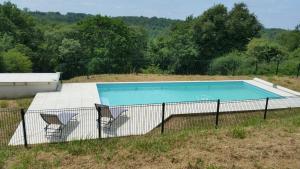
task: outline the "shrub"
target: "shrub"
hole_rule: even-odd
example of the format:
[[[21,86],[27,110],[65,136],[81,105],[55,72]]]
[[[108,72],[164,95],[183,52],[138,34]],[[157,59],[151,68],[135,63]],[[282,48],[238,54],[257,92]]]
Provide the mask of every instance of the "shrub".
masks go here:
[[[165,72],[159,68],[159,66],[153,64],[144,69],[142,69],[142,73],[147,74],[162,74]]]
[[[241,58],[243,54],[239,52],[235,51],[219,58],[215,59],[212,64],[212,73],[215,74],[219,74],[226,75],[230,74],[234,75],[240,66],[241,62],[242,62]]]
[[[300,63],[300,48],[296,49],[295,51],[291,52],[288,58],[289,59],[284,60],[280,65],[280,71],[279,69],[280,74],[289,75],[296,75],[297,71],[298,71],[298,67]]]
[[[5,72],[22,72],[20,73],[27,72],[31,72],[32,70],[32,63],[28,57],[22,53],[15,49],[12,49],[8,51],[3,53],[3,63]]]

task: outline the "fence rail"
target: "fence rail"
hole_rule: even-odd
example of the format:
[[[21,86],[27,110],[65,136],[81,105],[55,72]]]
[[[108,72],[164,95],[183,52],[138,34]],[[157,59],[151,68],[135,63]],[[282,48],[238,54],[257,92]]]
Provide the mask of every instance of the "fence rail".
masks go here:
[[[205,75],[234,75],[232,76],[241,75],[285,75],[293,77],[299,78],[300,72],[300,61],[291,63],[293,64],[283,62],[273,61],[269,63],[259,62],[253,63],[249,63],[245,65],[241,63],[235,65],[222,65],[220,66],[211,64],[209,60],[197,60],[197,64],[193,64],[196,65],[202,64],[203,66],[186,67],[187,70],[181,69],[174,72],[167,69],[149,70],[145,69],[125,72],[122,73],[142,73],[149,74],[147,73],[155,74],[159,74],[164,73],[169,74],[192,75],[190,74],[198,75],[196,74]],[[62,71],[62,80],[66,80],[72,77],[79,76],[85,77],[86,79],[90,79],[93,75],[86,72],[66,77],[65,78]],[[120,74],[120,72],[105,72],[102,74]],[[77,78],[70,80],[76,82]]]
[[[164,134],[164,133],[191,127],[196,128],[202,127],[209,128],[218,128],[228,123],[232,124],[242,122],[240,121],[254,117],[266,120],[269,110],[290,108],[295,107],[300,107],[300,97],[286,97],[284,98],[270,98],[250,100],[220,101],[222,100],[206,100],[187,102],[179,102],[156,104],[135,105],[125,106],[111,106],[89,107],[43,110],[9,109],[0,109],[0,146],[27,146],[31,144],[35,144],[57,142],[63,142],[75,140],[96,139],[147,134],[152,135]]]

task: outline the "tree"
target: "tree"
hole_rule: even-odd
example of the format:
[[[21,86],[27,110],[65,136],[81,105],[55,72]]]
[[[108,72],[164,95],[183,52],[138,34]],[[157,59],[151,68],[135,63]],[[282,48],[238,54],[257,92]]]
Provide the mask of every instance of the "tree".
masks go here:
[[[206,11],[202,15],[195,19],[194,29],[194,33],[195,41],[199,50],[199,60],[204,60],[199,65],[203,69],[199,72],[206,73],[211,60],[227,53],[234,50],[244,50],[248,42],[253,38],[259,36],[259,32],[262,27],[256,18],[255,14],[251,14],[244,3],[235,4],[234,8],[229,13],[224,5],[216,5]]]
[[[78,31],[78,38],[82,46],[85,55],[88,59],[90,61],[89,65],[93,65],[97,63],[101,65],[101,67],[93,70],[89,69],[90,73],[128,73],[134,71],[136,72],[141,66],[138,66],[136,61],[143,61],[143,57],[144,50],[146,46],[145,37],[142,32],[138,32],[127,26],[123,22],[119,20],[113,19],[106,17],[99,16],[95,16],[84,20],[78,23],[77,29]]]
[[[289,57],[295,59],[299,58],[297,59],[299,59],[298,61],[300,62],[300,51],[300,47],[298,48],[292,52],[291,52]]]
[[[247,49],[247,54],[252,57],[253,57],[259,62],[265,62],[269,63],[272,61],[281,61],[286,55],[286,53],[283,48],[279,45],[273,42],[263,39],[254,39],[248,44]]]
[[[229,50],[233,49],[240,50],[244,50],[246,46],[252,38],[257,37],[259,37],[259,32],[262,28],[262,26],[259,22],[254,14],[249,12],[248,8],[247,8],[246,4],[242,3],[234,4],[234,8],[230,11],[228,15],[228,19],[226,23],[227,33],[228,31],[229,45]]]
[[[27,55],[27,53],[22,53],[24,54],[29,57],[29,58],[33,64],[34,71],[40,71],[40,64],[37,62],[39,59],[38,49],[42,39],[42,35],[41,31],[37,28],[35,23],[32,17],[25,12],[17,8],[17,6],[9,2],[4,2],[2,6],[0,3],[0,35],[3,41],[8,42],[1,45],[1,40],[0,43],[0,48],[4,48],[1,50],[8,50],[13,48],[17,45],[22,45],[31,50],[31,55]]]
[[[185,22],[179,23],[172,27],[169,35],[160,37],[155,39],[150,45],[149,50],[149,56],[152,60],[150,67],[154,68],[154,66],[159,68],[160,70],[171,73],[182,74],[190,74],[198,72],[197,65],[198,50],[196,45],[193,40],[193,36],[192,21],[188,18]]]
[[[41,37],[41,33],[37,28],[36,30],[35,24],[31,16],[29,15],[17,8],[17,6],[9,2],[4,2],[3,6],[0,3],[0,21],[1,25],[0,28],[0,32],[5,33],[13,37],[17,43],[20,43],[25,45],[32,49],[36,49],[38,45],[38,43]]]
[[[174,20],[170,19],[153,17],[149,18],[141,16],[140,17],[130,16],[124,16],[120,17],[116,17],[116,18],[121,20],[125,22],[124,23],[130,26],[141,27],[144,29],[145,29],[147,36],[151,39],[153,39],[162,35],[168,31],[173,24],[179,23],[182,21],[178,20]]]
[[[129,35],[129,39],[128,44],[130,48],[129,49],[129,55],[131,55],[130,60],[127,60],[127,62],[130,62],[130,72],[133,73],[139,72],[139,71],[147,65],[146,55],[146,51],[148,46],[148,38],[147,33],[144,28],[138,27],[130,27]]]
[[[169,46],[171,53],[171,57],[173,61],[172,65],[170,65],[170,68],[173,73],[180,74],[193,74],[198,73],[198,69],[197,65],[198,61],[197,62],[198,56],[198,49],[196,44],[194,43],[193,39],[193,35],[194,33],[192,28],[191,30],[192,24],[188,17],[187,20],[183,23],[179,23],[173,27],[172,31],[172,35],[169,44],[170,42]]]
[[[172,62],[173,58],[171,52],[169,48],[169,41],[170,41],[169,37],[160,37],[153,39],[150,43],[148,53],[148,58],[151,62],[152,63],[148,66],[152,66],[154,65],[158,67],[158,69],[162,70],[163,71],[168,71],[172,68],[169,67],[174,63]]]
[[[4,54],[0,52],[0,73],[5,72],[5,67],[3,58],[2,54]]]
[[[225,53],[228,49],[228,38],[226,30],[226,23],[228,19],[228,17],[227,8],[223,5],[215,5],[215,6],[209,9],[203,13],[204,14],[195,19],[194,29],[194,33],[195,41],[199,49],[199,58],[202,60],[210,60]],[[206,72],[206,69],[202,70]]]
[[[5,72],[9,72],[14,73],[19,72],[23,73],[24,72],[31,72],[32,70],[32,64],[29,58],[24,54],[20,52],[16,49],[11,49],[6,52],[4,52],[2,56],[3,60],[4,70]]]
[[[63,72],[63,76],[64,78],[68,78],[73,77],[77,75],[81,75],[86,72],[84,71],[86,70],[85,63],[85,59],[82,55],[82,50],[80,42],[78,40],[70,39],[63,39],[61,45],[60,47],[59,45],[59,58],[57,58],[58,67],[56,68],[58,72],[59,71]]]
[[[4,52],[12,48],[13,48],[14,44],[14,40],[13,37],[8,35],[9,34],[7,34],[5,33],[1,35],[0,33],[0,52]]]
[[[289,54],[289,55],[288,59],[284,59],[282,65],[280,66],[281,68],[280,73],[287,75],[296,75],[298,70],[298,67],[300,63],[300,48],[295,49],[292,53],[291,51]]]
[[[287,48],[287,50],[292,52],[293,51],[299,47],[300,47],[300,32],[299,30],[295,30],[293,31],[289,31],[281,33],[277,39],[277,42],[283,46]]]
[[[49,72],[54,71],[58,64],[59,52],[59,48],[64,38],[71,39],[77,37],[72,35],[75,31],[75,30],[74,26],[70,25],[50,25],[52,26],[47,26],[41,30],[43,30],[43,39],[42,43],[40,43],[38,50],[39,57],[35,57],[34,60],[35,65],[36,69],[42,72]]]

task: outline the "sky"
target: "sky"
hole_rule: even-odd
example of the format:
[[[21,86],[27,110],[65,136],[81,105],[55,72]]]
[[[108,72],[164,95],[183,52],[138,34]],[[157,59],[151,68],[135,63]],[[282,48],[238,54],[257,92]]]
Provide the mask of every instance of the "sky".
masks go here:
[[[294,29],[297,24],[300,24],[300,0],[222,0],[10,0],[11,2],[16,4],[20,8],[27,8],[33,11],[41,11],[46,12],[48,11],[65,13],[70,12],[107,15],[110,16],[133,16],[162,17],[174,19],[185,19],[187,16],[192,15],[197,16],[201,14],[207,9],[216,4],[222,3],[229,9],[233,8],[234,3],[242,2],[246,3],[251,12],[255,13],[255,14],[263,25],[268,28],[275,28]],[[1,3],[8,0],[0,0]]]

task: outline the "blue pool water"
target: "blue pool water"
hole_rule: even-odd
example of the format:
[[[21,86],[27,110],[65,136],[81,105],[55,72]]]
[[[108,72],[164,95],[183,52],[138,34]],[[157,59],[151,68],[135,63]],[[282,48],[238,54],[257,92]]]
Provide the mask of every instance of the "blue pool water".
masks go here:
[[[182,82],[160,83],[119,83],[97,84],[98,93],[102,104],[111,106],[122,105],[145,104],[157,103],[170,102],[193,101],[202,100],[213,100],[220,99],[221,101],[240,100],[257,99],[261,99],[269,97],[276,97],[280,98],[281,96],[258,87],[252,85],[243,81],[230,81],[228,82]]]

